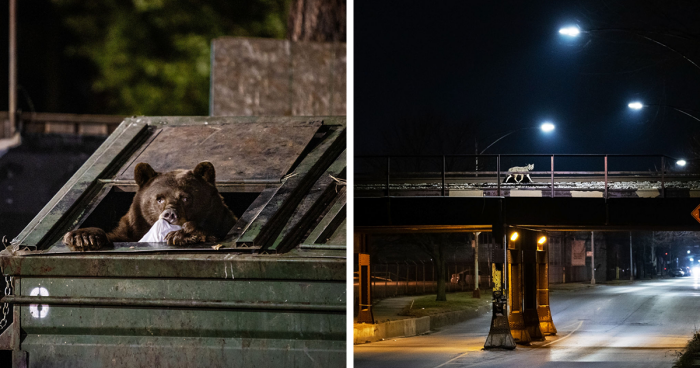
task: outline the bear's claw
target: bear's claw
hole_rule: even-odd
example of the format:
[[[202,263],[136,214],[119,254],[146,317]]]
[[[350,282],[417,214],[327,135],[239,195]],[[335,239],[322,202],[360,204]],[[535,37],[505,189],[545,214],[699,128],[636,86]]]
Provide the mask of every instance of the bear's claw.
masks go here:
[[[63,244],[73,251],[77,251],[82,252],[92,250],[98,250],[111,244],[103,230],[98,228],[87,228],[71,231],[66,233],[63,238]]]

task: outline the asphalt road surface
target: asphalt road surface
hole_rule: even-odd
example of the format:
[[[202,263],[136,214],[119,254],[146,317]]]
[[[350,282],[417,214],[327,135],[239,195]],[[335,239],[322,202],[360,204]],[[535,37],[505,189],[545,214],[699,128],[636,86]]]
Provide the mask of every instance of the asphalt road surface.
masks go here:
[[[676,358],[696,329],[700,328],[700,277],[686,277],[637,282],[629,285],[608,286],[600,284],[593,288],[573,291],[554,291],[550,297],[551,309],[558,335],[546,337],[546,341],[534,342],[529,346],[518,345],[515,350],[481,350],[489,330],[490,313],[426,335],[358,345],[354,346],[354,367],[402,368],[409,367],[448,368],[465,366],[473,367],[671,367]]]

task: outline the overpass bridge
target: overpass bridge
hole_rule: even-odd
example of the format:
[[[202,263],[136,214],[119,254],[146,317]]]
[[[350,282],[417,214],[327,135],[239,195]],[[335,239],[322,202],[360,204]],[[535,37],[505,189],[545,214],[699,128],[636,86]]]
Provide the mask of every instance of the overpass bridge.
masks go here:
[[[462,155],[458,156],[360,156],[355,159],[355,251],[358,255],[359,308],[358,321],[372,322],[368,237],[378,233],[404,233],[491,232],[500,244],[492,249],[491,264],[494,285],[492,326],[485,347],[515,348],[514,341],[526,343],[556,332],[549,309],[548,246],[546,240],[548,231],[620,231],[643,230],[671,231],[676,230],[699,231],[700,223],[695,218],[700,207],[700,175],[676,164],[674,158],[660,155]],[[518,183],[508,177],[518,172],[526,174]],[[531,170],[519,169],[529,164],[534,164]]]

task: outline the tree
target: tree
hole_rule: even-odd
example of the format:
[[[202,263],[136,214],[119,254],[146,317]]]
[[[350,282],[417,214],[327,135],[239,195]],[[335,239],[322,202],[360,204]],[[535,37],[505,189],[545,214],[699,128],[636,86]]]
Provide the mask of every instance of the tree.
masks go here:
[[[73,33],[74,40],[66,51],[69,55],[90,60],[96,69],[90,88],[102,97],[104,106],[96,112],[130,115],[204,115],[208,114],[210,62],[210,43],[213,38],[224,36],[284,38],[289,0],[258,0],[244,1],[210,0],[205,1],[141,0],[124,1],[114,0],[95,1],[53,0],[65,24]]]
[[[464,233],[418,233],[416,234],[384,234],[372,236],[371,255],[375,261],[384,262],[400,262],[406,260],[425,260],[426,255],[431,259],[434,269],[434,274],[437,285],[436,301],[446,301],[446,296],[447,260],[460,253],[465,256],[471,253],[464,250],[470,243],[470,234]]]
[[[446,287],[445,280],[446,276],[445,257],[445,251],[450,242],[450,234],[444,233],[437,234],[416,234],[412,237],[414,242],[428,255],[433,259],[435,267],[435,274],[437,282],[437,290],[436,301],[446,301]]]
[[[346,0],[294,0],[290,8],[287,26],[287,38],[292,41],[338,42],[346,42]]]

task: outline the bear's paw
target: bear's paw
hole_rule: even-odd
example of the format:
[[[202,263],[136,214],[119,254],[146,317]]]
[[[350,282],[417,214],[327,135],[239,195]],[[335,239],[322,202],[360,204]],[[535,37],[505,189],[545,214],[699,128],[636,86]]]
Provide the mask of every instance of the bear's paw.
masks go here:
[[[189,244],[203,243],[209,241],[216,241],[215,237],[208,236],[203,232],[201,230],[187,231],[188,227],[186,223],[183,227],[183,229],[171,232],[166,235],[165,239],[168,245],[175,246],[181,246]]]
[[[112,244],[107,237],[106,233],[102,229],[96,228],[85,228],[67,232],[63,238],[63,244],[67,246],[70,250],[74,251],[85,252],[83,251],[98,250],[104,248]]]

